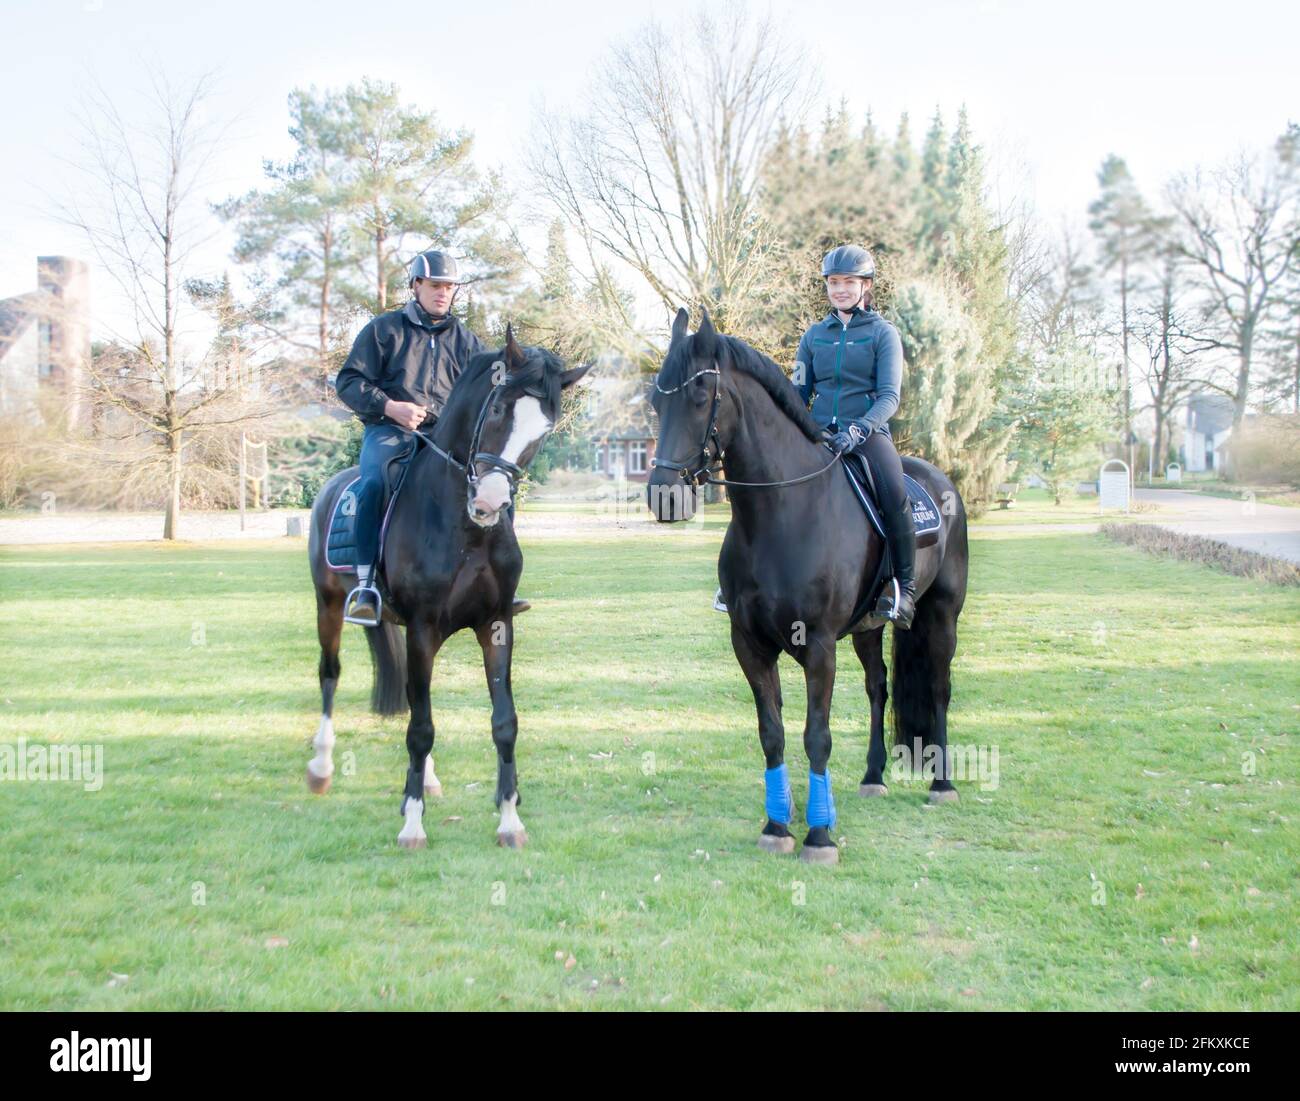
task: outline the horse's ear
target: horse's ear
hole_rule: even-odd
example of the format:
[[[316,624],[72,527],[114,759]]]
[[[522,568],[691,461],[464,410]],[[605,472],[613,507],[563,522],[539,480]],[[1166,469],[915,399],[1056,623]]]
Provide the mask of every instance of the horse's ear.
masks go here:
[[[673,324],[670,343],[670,347],[674,346],[686,335],[689,319],[688,311],[684,308],[679,308]]]
[[[561,384],[561,389],[567,389],[575,384],[583,378],[595,364],[589,363],[574,368],[563,371],[560,376]]]
[[[717,334],[706,308],[702,312],[702,319],[694,339],[694,349],[697,355],[703,358],[713,358],[716,353],[717,345]]]
[[[526,361],[526,357],[514,338],[512,325],[507,323],[506,342],[504,350],[504,357],[508,368],[513,370],[519,367]]]

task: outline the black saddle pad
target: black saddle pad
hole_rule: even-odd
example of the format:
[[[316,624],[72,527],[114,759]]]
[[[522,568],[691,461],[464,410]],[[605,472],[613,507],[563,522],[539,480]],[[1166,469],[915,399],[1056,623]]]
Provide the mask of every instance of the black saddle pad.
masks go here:
[[[930,546],[937,542],[941,521],[939,510],[928,490],[918,481],[905,473],[903,477],[905,489],[911,506],[918,548]],[[865,461],[859,455],[846,455],[846,461],[842,464],[847,478],[876,531],[883,537],[885,533],[878,506],[869,476],[864,469]]]
[[[357,502],[356,491],[361,478],[357,476],[349,481],[337,500],[331,515],[325,554],[327,568],[337,572],[355,573],[357,564]],[[382,561],[383,540],[408,464],[416,449],[416,445],[412,444],[385,464],[385,484],[384,503],[381,509],[382,516],[379,557]]]

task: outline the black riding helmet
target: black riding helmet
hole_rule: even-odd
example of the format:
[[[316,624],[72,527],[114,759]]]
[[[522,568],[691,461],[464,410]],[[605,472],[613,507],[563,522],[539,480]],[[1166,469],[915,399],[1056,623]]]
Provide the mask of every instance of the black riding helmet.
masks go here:
[[[875,273],[874,261],[869,251],[856,245],[840,245],[826,254],[822,267],[823,278],[833,275],[852,276],[874,279]]]
[[[424,278],[436,282],[458,285],[462,282],[457,261],[452,257],[438,250],[428,250],[416,256],[411,263],[408,286],[413,287],[417,278]]]

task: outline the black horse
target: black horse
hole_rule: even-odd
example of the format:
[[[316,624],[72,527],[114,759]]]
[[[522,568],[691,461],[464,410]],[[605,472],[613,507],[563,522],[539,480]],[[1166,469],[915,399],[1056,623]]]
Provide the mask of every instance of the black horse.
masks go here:
[[[512,527],[511,504],[517,480],[560,416],[561,391],[579,381],[590,365],[567,370],[556,356],[540,348],[520,348],[509,329],[504,349],[474,356],[456,382],[429,440],[413,456],[386,533],[384,623],[366,630],[375,669],[372,710],[382,714],[400,714],[403,682],[410,711],[407,739],[409,765],[401,811],[405,821],[397,841],[405,848],[424,847],[423,796],[442,794],[432,761],[434,730],[429,698],[433,660],[445,640],[463,628],[474,629],[480,643],[492,706],[492,734],[499,758],[495,801],[501,813],[497,842],[513,849],[525,845],[526,835],[519,814],[515,755],[517,719],[511,688],[513,637],[512,605],[524,561]],[[336,475],[323,487],[313,506],[308,552],[317,599],[322,715],[306,777],[313,792],[328,791],[333,771],[333,702],[340,671],[339,651],[345,597],[351,577],[329,570],[323,554],[335,501],[358,472],[353,467]],[[407,630],[403,652],[401,625]]]
[[[755,696],[761,745],[767,761],[768,819],[758,843],[766,851],[789,853],[794,849],[790,784],[784,762],[784,732],[777,659],[785,651],[804,667],[808,698],[804,745],[810,763],[809,827],[800,856],[812,862],[836,863],[839,853],[829,831],[836,821],[827,768],[832,748],[829,724],[838,638],[852,631],[855,650],[865,669],[871,708],[870,742],[860,795],[885,795],[884,710],[888,695],[882,648],[884,619],[853,620],[864,589],[874,579],[884,547],[793,385],[776,365],[737,338],[717,334],[706,313],[696,335],[688,335],[686,310],[677,314],[670,346],[657,378],[653,402],[661,423],[648,493],[650,506],[660,521],[689,519],[695,507],[695,483],[708,479],[709,467],[721,460],[731,500],[732,516],[719,559],[719,579],[730,618],[733,650]],[[968,553],[965,508],[951,481],[930,463],[907,457],[903,468],[929,489],[943,516],[937,544],[917,552],[917,611],[910,631],[895,630],[893,644],[893,710],[896,742],[934,768],[930,802],[956,801],[946,728],[957,621],[967,591]]]

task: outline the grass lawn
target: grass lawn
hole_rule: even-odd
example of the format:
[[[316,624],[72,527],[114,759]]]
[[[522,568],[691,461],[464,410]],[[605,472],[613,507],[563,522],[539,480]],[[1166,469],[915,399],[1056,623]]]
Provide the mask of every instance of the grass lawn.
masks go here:
[[[528,545],[523,589],[536,606],[519,624],[515,671],[523,816],[531,843],[523,853],[496,849],[489,712],[477,647],[469,634],[452,640],[435,665],[436,763],[447,795],[427,809],[428,850],[398,850],[405,721],[375,719],[365,709],[371,675],[364,640],[350,627],[336,714],[338,772],[330,795],[311,797],[302,781],[318,706],[314,610],[302,542],[4,548],[0,557],[0,741],[103,745],[103,789],[66,782],[0,782],[0,1009],[536,1008],[1300,1009],[1295,929],[1300,822],[1294,737],[1300,718],[1300,594],[1149,556],[1087,533],[1002,531],[996,521],[976,528],[970,598],[962,618],[950,732],[954,743],[998,749],[998,786],[961,783],[962,803],[929,808],[920,780],[896,780],[885,800],[855,796],[866,757],[865,690],[849,642],[843,643],[833,725],[842,864],[826,869],[758,852],[763,770],[750,694],[729,649],[726,618],[710,610],[721,527],[712,523],[612,540],[540,540]],[[785,662],[788,754],[800,816],[806,801],[802,678]]]

